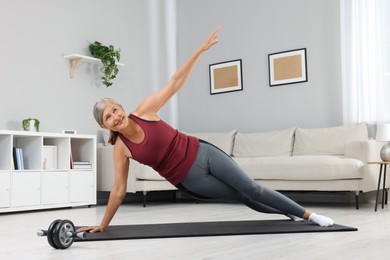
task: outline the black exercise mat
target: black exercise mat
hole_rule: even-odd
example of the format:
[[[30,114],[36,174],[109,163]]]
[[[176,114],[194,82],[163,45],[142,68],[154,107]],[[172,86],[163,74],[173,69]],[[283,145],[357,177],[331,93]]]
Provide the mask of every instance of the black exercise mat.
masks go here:
[[[306,221],[296,222],[289,220],[261,220],[257,221],[234,221],[212,222],[175,223],[159,224],[124,225],[109,226],[107,231],[99,233],[87,233],[86,239],[75,238],[77,242],[86,241],[111,240],[136,239],[165,238],[180,237],[218,236],[266,234],[296,233],[321,232],[357,231],[357,228],[350,227],[336,224],[330,227],[322,227]]]

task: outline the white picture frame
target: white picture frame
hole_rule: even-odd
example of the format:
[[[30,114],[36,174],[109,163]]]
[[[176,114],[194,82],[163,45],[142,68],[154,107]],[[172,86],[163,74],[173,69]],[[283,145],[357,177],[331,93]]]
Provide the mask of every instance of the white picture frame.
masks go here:
[[[46,170],[53,170],[58,169],[57,164],[57,146],[51,145],[44,145],[43,148],[43,169]]]
[[[242,59],[237,59],[239,60],[234,60],[217,63],[209,65],[210,83],[210,95],[230,92],[239,91],[243,91],[242,68]]]
[[[268,58],[269,68],[269,83],[270,87],[275,86],[306,82],[308,81],[307,74],[307,61],[306,48],[301,48],[303,49],[299,49],[281,52],[269,54]]]

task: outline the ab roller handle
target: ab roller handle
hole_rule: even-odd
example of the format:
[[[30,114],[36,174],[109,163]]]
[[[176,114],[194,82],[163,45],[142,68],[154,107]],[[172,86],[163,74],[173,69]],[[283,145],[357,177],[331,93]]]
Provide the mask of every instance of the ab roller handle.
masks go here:
[[[66,237],[71,237],[75,238],[77,237],[83,239],[87,238],[86,237],[86,233],[84,232],[75,232],[67,231],[65,234]],[[38,230],[37,233],[38,236],[46,236],[48,235],[48,231],[46,230]]]
[[[83,239],[87,237],[85,232],[75,232],[75,228],[73,224],[70,220],[62,220],[58,219],[58,220],[53,221],[47,230],[38,230],[37,235],[40,236],[47,236],[48,243],[55,249],[65,249],[71,246],[76,237]]]

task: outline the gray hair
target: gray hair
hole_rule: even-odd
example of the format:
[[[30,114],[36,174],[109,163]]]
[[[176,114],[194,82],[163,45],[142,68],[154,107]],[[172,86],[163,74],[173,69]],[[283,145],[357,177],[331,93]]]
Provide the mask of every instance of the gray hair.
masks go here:
[[[96,102],[93,108],[93,114],[96,121],[100,126],[103,125],[103,113],[105,108],[108,103],[112,103],[116,105],[121,106],[120,104],[113,99],[111,98],[102,98],[102,99]]]
[[[119,106],[122,107],[120,104],[113,99],[111,98],[104,98],[95,103],[95,104],[93,108],[93,114],[96,121],[101,127],[103,124],[103,113],[105,108],[108,103],[111,103]],[[118,136],[118,132],[115,132],[110,130],[110,135],[109,142],[113,145],[114,145]]]

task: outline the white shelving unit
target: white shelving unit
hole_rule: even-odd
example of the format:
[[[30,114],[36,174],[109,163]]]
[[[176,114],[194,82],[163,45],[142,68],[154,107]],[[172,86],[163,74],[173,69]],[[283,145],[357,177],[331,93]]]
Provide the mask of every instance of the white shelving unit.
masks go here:
[[[100,59],[84,55],[78,54],[68,54],[70,55],[65,55],[64,58],[69,60],[70,68],[70,78],[72,79],[74,75],[74,71],[76,67],[77,64],[81,61],[83,61],[91,63],[102,64]],[[121,63],[115,63],[119,66],[125,66],[125,64]]]
[[[0,130],[0,213],[53,208],[92,205],[96,204],[96,136],[92,135],[60,134],[36,132],[14,131]],[[24,169],[15,168],[14,157],[14,148],[20,148],[23,153],[23,159]],[[71,165],[71,154],[74,162],[79,161],[88,162],[89,168],[81,169],[74,169]],[[52,164],[49,168],[46,166],[47,155],[44,150],[45,146],[54,148],[50,159]]]

